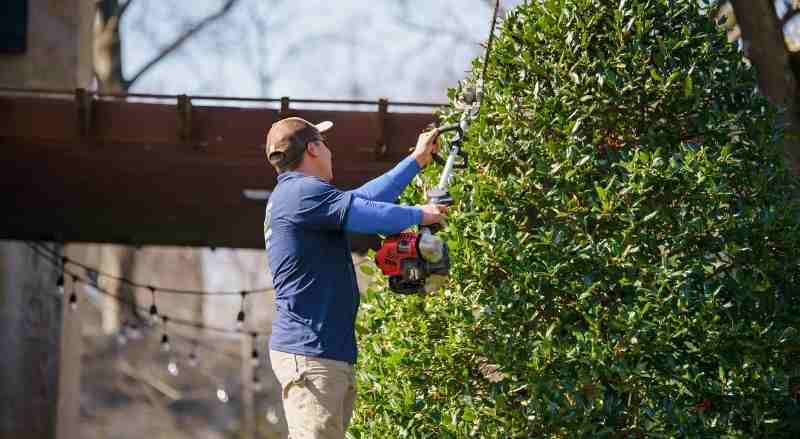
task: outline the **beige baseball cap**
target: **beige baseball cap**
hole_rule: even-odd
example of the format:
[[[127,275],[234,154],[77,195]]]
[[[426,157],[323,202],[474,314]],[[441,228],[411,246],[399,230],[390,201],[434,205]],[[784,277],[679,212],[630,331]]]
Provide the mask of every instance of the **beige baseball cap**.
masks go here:
[[[317,124],[313,124],[299,117],[289,117],[273,123],[267,135],[266,148],[266,153],[268,160],[279,172],[283,172],[299,162],[302,158],[308,143],[321,139],[321,134],[332,127],[333,123],[329,121],[324,121]]]

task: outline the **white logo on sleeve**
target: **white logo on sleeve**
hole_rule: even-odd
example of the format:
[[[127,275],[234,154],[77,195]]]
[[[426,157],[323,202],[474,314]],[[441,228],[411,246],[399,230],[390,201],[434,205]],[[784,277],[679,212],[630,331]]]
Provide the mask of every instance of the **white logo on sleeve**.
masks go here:
[[[272,201],[269,201],[266,208],[266,212],[264,226],[264,230],[265,246],[269,248],[269,240],[272,232],[271,227],[271,215]]]

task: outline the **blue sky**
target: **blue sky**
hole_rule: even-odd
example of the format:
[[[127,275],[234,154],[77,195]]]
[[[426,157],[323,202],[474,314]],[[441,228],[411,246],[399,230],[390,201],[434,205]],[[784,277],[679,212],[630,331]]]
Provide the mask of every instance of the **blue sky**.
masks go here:
[[[224,18],[197,35],[177,52],[147,73],[133,86],[133,91],[241,96],[347,99],[351,98],[405,100],[446,102],[446,90],[464,76],[472,60],[483,52],[479,44],[487,38],[492,9],[486,0],[379,0],[367,2],[362,0],[240,0],[233,10]],[[125,72],[129,76],[169,42],[183,29],[219,8],[224,0],[202,0],[174,2],[155,0],[137,0],[126,15],[123,23]],[[507,8],[520,1],[505,0],[501,4]]]

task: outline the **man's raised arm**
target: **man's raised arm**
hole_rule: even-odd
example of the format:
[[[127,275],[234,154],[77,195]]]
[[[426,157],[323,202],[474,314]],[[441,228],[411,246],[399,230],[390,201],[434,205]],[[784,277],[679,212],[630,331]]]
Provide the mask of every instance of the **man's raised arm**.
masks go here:
[[[351,191],[354,197],[369,200],[390,203],[395,202],[405,188],[425,165],[431,161],[433,153],[439,150],[436,138],[438,133],[435,129],[420,134],[417,144],[413,152],[392,169],[380,176]]]

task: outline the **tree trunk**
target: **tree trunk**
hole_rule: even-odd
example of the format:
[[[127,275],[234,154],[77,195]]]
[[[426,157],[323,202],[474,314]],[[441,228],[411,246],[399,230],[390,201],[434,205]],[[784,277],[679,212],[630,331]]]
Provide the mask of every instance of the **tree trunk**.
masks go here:
[[[101,288],[112,293],[116,297],[104,296],[102,312],[102,325],[104,333],[111,334],[120,330],[124,322],[135,323],[141,326],[143,318],[136,308],[126,305],[136,303],[136,290],[129,285],[101,276],[99,280]],[[88,244],[86,253],[97,254],[96,258],[88,257],[83,259],[89,266],[96,267],[99,271],[131,280],[135,278],[135,272],[137,268],[137,253],[135,248],[106,244]]]
[[[123,76],[123,64],[119,21],[125,12],[118,0],[100,0],[97,4],[97,19],[95,23],[94,68],[100,91],[116,93],[128,91],[130,85]],[[101,271],[116,274],[123,278],[131,279],[136,269],[136,251],[132,248],[101,245],[99,250],[100,258],[98,265]],[[124,320],[138,320],[138,314],[134,316],[130,309],[120,306],[118,299],[106,298],[103,310],[103,327],[106,334],[120,329]],[[103,286],[127,303],[136,303],[135,292],[129,286],[114,282]]]
[[[731,0],[740,30],[745,55],[757,69],[759,89],[772,103],[785,110],[783,122],[785,135],[783,143],[783,152],[788,167],[795,176],[800,176],[800,102],[798,92],[797,79],[800,75],[800,59],[787,50],[781,20],[777,17],[775,7],[772,0]]]
[[[121,40],[119,22],[123,12],[120,6],[119,0],[100,0],[98,4],[98,18],[95,24],[94,65],[100,91],[109,92],[120,92],[127,91],[129,87],[123,75],[123,64],[121,48]]]
[[[132,85],[146,72],[161,61],[172,54],[186,42],[209,25],[223,17],[231,10],[238,0],[226,0],[219,10],[207,16],[183,32],[129,78],[124,77],[122,53],[120,23],[125,13],[134,0],[98,0],[97,5],[97,18],[94,31],[94,69],[100,91],[113,93],[128,92]],[[133,279],[138,265],[136,249],[129,247],[113,247],[99,251],[103,256],[99,264],[105,272],[114,273],[125,279]],[[104,328],[108,331],[118,329],[125,320],[139,321],[139,314],[130,308],[110,303],[104,310]],[[135,292],[130,286],[117,283],[109,290],[121,299],[121,302],[136,303]]]
[[[98,19],[95,26],[94,56],[95,72],[97,76],[100,90],[112,92],[128,91],[139,78],[164,59],[174,53],[195,35],[230,12],[238,0],[228,0],[215,12],[207,16],[187,29],[159,52],[128,78],[124,76],[122,67],[120,22],[133,0],[126,0],[123,4],[118,0],[98,0]]]

